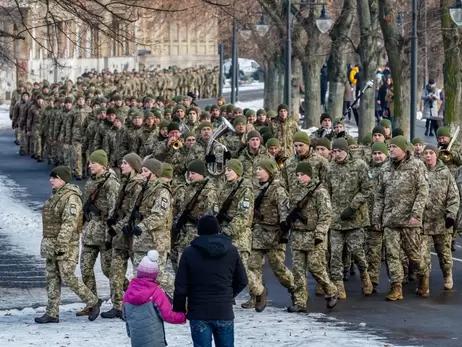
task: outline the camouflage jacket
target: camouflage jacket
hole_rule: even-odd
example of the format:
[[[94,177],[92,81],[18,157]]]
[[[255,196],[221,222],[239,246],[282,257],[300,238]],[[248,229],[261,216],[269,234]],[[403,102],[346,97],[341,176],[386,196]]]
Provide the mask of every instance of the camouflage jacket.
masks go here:
[[[242,177],[246,178],[252,181],[255,187],[259,186],[258,180],[257,180],[255,175],[258,164],[262,159],[273,159],[273,157],[268,153],[266,148],[261,145],[258,150],[255,154],[250,152],[247,146],[241,153],[238,159],[242,163],[244,172]]]
[[[409,228],[416,227],[409,224],[411,217],[423,222],[423,215],[429,193],[428,175],[427,170],[424,164],[407,153],[407,157],[398,163],[390,162],[390,164],[383,167],[379,174],[377,188],[375,194],[372,224],[390,228],[403,227]],[[417,226],[419,229],[422,225]]]
[[[331,199],[333,215],[331,228],[337,230],[348,230],[366,227],[370,225],[370,221],[367,203],[373,188],[373,181],[369,174],[369,169],[366,163],[360,159],[355,159],[349,154],[345,160],[339,163],[334,160],[329,163],[326,184]],[[341,220],[340,215],[348,207],[354,210],[354,214],[351,220]]]
[[[375,193],[377,191],[379,179],[379,174],[382,169],[387,165],[389,165],[389,161],[387,159],[386,161],[380,164],[376,164],[372,161],[371,160],[369,172],[369,177],[372,177],[373,183],[373,188],[369,197],[368,202],[368,209],[369,213],[370,221],[372,221],[373,207],[374,207]]]
[[[102,149],[106,152],[108,159],[108,165],[111,167],[118,167],[119,162],[122,158],[121,155],[120,144],[125,130],[123,126],[118,130],[114,125],[105,133],[103,140]]]
[[[288,157],[292,156],[294,154],[293,139],[294,134],[300,130],[297,123],[294,118],[288,117],[285,121],[281,120],[278,115],[270,124],[270,128],[275,138],[279,139],[281,143],[281,149],[284,155]]]
[[[183,146],[183,147],[178,150],[176,150],[170,160],[170,164],[172,165],[173,169],[174,178],[177,180],[184,182],[185,180],[187,169],[186,163],[189,152],[190,149],[188,149]]]
[[[227,149],[231,154],[232,158],[238,158],[242,151],[245,149],[246,145],[246,134],[230,133],[228,133],[223,139],[223,143],[227,148]]]
[[[64,108],[62,112],[61,113],[61,126],[59,130],[59,135],[58,140],[63,144],[70,145],[72,140],[71,133],[71,128],[72,128],[69,124],[72,120],[72,113],[70,109],[69,111]]]
[[[82,147],[82,151],[83,153],[87,152],[91,154],[94,150],[94,140],[95,136],[100,124],[100,120],[91,116],[89,116],[88,124],[85,130],[85,133],[83,138]]]
[[[144,124],[141,128],[140,139],[141,137],[141,142],[140,157],[142,158],[147,156],[153,154],[154,148],[158,140],[157,136],[159,132],[159,128],[154,125],[152,127],[148,127]]]
[[[123,137],[120,147],[122,157],[130,153],[135,153],[140,154],[140,150],[142,147],[142,127],[138,127],[136,128],[132,126],[131,128],[126,128]]]
[[[81,106],[78,105],[73,108],[71,115],[72,120],[68,123],[71,128],[71,143],[81,143],[84,141],[84,137],[86,128],[84,127],[84,123],[88,115],[91,111],[87,105]]]
[[[192,145],[190,149],[187,157],[186,164],[190,163],[192,161],[197,159],[204,160],[205,158],[207,145],[202,138],[198,138],[195,144]]]
[[[112,123],[106,120],[103,120],[99,125],[95,133],[95,136],[93,140],[93,150],[95,150],[102,149],[103,145],[103,140],[105,135],[113,125]]]

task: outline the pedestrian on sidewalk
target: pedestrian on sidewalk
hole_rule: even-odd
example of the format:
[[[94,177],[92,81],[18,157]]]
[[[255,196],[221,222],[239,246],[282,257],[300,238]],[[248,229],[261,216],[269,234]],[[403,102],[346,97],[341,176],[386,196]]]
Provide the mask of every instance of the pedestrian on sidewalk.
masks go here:
[[[245,270],[236,247],[232,243],[230,238],[222,233],[217,219],[211,215],[204,215],[199,219],[197,227],[199,236],[191,242],[191,246],[186,248],[182,254],[175,282],[175,287],[173,303],[173,309],[177,312],[186,312],[186,300],[188,301],[187,317],[190,322],[191,334],[194,347],[212,347],[212,334],[217,347],[234,347],[234,318],[233,305],[234,299],[247,285],[247,279]]]
[[[167,346],[164,326],[164,322],[175,324],[183,324],[187,321],[184,313],[173,312],[171,303],[167,295],[158,285],[155,281],[159,272],[159,264],[158,266],[159,253],[152,249],[142,260],[137,269],[137,277],[131,280],[124,297],[123,310],[124,318],[126,322],[127,333],[131,340],[131,347],[137,347],[142,346],[163,347]]]

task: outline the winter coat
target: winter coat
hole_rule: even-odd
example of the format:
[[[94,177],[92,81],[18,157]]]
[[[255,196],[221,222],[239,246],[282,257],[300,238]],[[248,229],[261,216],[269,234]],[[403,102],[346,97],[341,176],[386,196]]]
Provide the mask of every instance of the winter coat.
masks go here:
[[[124,318],[126,323],[127,333],[131,340],[131,347],[163,347],[167,346],[164,327],[164,321],[173,324],[184,324],[186,320],[184,313],[173,312],[169,299],[163,290],[159,288],[157,284],[145,278],[134,278],[131,282],[124,296],[123,309]]]
[[[435,86],[435,92],[433,93],[428,91],[426,86],[422,92],[421,99],[424,100],[423,117],[423,118],[428,119],[438,119],[438,108],[437,101],[440,100],[440,92]],[[436,96],[436,99],[430,99],[428,95],[433,94]]]
[[[175,287],[173,303],[174,312],[186,312],[186,297],[188,301],[187,319],[192,320],[234,320],[233,300],[247,285],[247,276],[237,249],[232,243],[230,238],[222,233],[212,235],[202,235],[193,240],[190,247],[186,248],[181,257],[177,274],[175,280]]]

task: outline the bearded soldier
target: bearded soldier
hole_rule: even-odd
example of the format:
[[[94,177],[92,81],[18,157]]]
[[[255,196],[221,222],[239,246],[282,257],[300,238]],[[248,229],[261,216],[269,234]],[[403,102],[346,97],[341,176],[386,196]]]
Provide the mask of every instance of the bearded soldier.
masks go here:
[[[83,282],[76,277],[74,272],[78,262],[79,252],[79,241],[82,224],[82,203],[81,192],[78,186],[70,184],[72,177],[69,167],[59,166],[50,173],[50,181],[53,191],[52,196],[44,203],[42,215],[43,221],[43,237],[41,245],[41,256],[46,259],[46,271],[48,303],[45,314],[41,317],[35,318],[35,323],[59,323],[59,309],[62,281],[77,295],[85,302],[88,308],[88,317],[91,322],[99,316],[101,301]]]

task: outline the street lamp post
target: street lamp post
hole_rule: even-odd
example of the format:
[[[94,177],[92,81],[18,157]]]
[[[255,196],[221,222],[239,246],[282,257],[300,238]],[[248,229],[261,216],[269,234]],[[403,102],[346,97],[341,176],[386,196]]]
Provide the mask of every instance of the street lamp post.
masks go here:
[[[417,10],[418,12],[417,4],[417,0],[412,0],[412,23],[411,46],[411,84],[410,113],[411,118],[410,121],[410,140],[414,139],[415,135],[416,104],[417,100],[417,38]]]
[[[231,104],[234,104],[236,101],[236,68],[237,44],[236,40],[237,24],[235,17],[233,20],[232,37],[232,56],[231,87]]]
[[[219,97],[222,97],[223,95],[223,69],[224,51],[223,43],[222,41],[219,45],[218,49],[219,51],[219,64],[220,68],[219,73]]]

